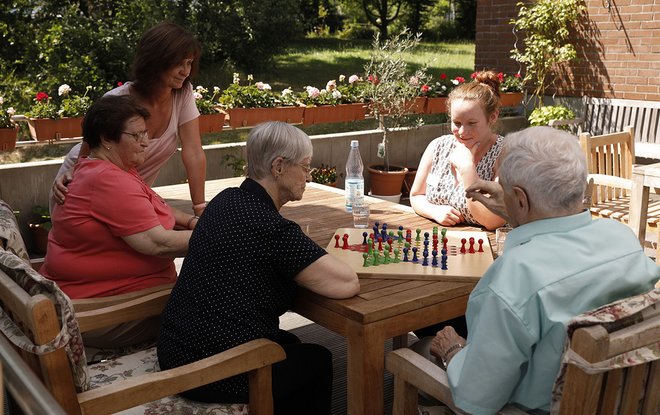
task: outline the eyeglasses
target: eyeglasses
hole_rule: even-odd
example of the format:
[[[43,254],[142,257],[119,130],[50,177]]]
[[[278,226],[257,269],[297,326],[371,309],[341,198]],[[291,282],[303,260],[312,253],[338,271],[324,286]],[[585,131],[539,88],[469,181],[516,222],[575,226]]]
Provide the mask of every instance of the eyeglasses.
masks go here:
[[[302,168],[306,175],[309,175],[313,169],[310,164],[305,164],[292,162],[292,160],[285,157],[281,157],[285,160],[291,163],[292,164],[296,164]]]
[[[123,131],[120,133],[125,134],[131,136],[135,141],[139,143],[141,140],[145,139],[149,140],[149,136],[148,131],[144,130],[146,131],[142,131],[134,133]]]

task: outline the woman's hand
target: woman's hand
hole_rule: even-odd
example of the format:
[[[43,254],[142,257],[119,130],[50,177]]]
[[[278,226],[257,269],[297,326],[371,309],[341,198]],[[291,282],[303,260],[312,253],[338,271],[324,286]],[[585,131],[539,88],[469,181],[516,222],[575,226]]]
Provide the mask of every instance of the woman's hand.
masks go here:
[[[61,205],[64,203],[68,190],[67,185],[73,180],[73,176],[71,171],[66,171],[56,178],[53,184],[52,189],[52,195],[54,199],[57,203]]]
[[[454,226],[464,221],[464,219],[459,211],[451,206],[447,205],[437,205],[432,207],[433,211],[433,219],[440,224],[444,226]]]
[[[463,175],[471,171],[476,171],[474,158],[480,143],[476,143],[470,148],[458,141],[453,148],[449,156],[449,160],[455,171]]]

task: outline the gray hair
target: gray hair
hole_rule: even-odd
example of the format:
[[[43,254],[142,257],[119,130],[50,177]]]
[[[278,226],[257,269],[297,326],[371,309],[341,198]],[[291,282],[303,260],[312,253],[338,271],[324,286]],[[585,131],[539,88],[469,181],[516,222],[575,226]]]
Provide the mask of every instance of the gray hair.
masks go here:
[[[586,159],[578,143],[577,138],[569,133],[549,127],[533,127],[507,135],[499,162],[499,176],[501,184],[507,193],[512,191],[513,186],[520,186],[526,191],[531,203],[544,212],[568,211],[583,200],[587,179]]]
[[[305,132],[287,123],[276,121],[270,121],[258,125],[249,132],[246,145],[247,159],[247,176],[253,179],[261,179],[270,175],[272,163],[277,157],[282,157],[289,163],[299,163],[304,159],[312,156],[313,150],[310,138]]]

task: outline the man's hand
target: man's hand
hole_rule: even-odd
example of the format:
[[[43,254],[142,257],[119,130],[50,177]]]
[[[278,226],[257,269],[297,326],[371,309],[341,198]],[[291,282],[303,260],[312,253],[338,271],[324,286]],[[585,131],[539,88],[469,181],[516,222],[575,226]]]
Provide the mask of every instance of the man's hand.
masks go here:
[[[66,193],[68,193],[68,189],[67,187],[68,183],[72,181],[73,177],[71,171],[66,171],[61,175],[56,178],[53,184],[52,189],[52,194],[55,201],[60,205],[64,203],[66,197]]]
[[[480,202],[488,209],[495,214],[509,221],[509,219],[504,202],[504,193],[500,184],[496,182],[492,181],[479,180],[466,188],[466,196],[474,201]]]
[[[430,350],[431,354],[442,360],[445,366],[458,351],[466,345],[466,340],[457,334],[453,327],[447,325],[443,330],[439,331],[433,339],[431,343]]]

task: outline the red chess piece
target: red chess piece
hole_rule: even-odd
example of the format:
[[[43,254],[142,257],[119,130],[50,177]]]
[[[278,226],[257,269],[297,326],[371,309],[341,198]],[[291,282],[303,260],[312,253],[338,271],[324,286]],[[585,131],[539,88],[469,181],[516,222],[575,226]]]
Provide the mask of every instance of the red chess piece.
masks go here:
[[[337,248],[341,247],[339,246],[339,242],[340,236],[337,234],[334,235],[335,242],[335,246],[333,247]]]
[[[475,241],[473,237],[470,237],[469,240],[470,245],[469,246],[469,253],[475,253],[474,244]]]
[[[348,241],[349,237],[348,234],[344,234],[343,238],[343,244],[342,249],[349,249]]]
[[[466,253],[466,247],[465,247],[467,240],[464,238],[462,238],[461,241],[462,246],[461,247],[459,252],[463,254]]]
[[[479,239],[478,242],[479,245],[478,252],[484,252],[483,247],[483,239]]]
[[[448,250],[447,247],[448,239],[449,238],[445,237],[443,239],[443,249]]]

